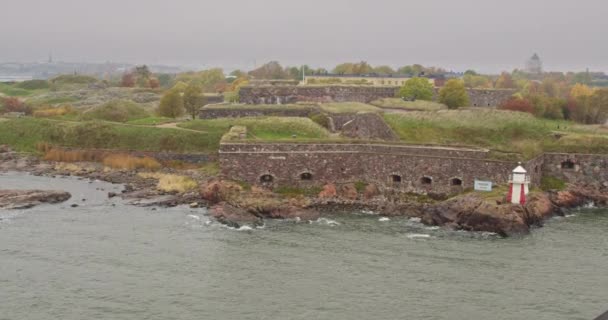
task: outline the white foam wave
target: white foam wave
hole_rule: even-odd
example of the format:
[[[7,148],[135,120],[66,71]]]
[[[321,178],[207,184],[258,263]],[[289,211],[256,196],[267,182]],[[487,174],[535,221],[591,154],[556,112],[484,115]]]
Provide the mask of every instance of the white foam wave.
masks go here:
[[[425,227],[425,229],[433,231],[431,230],[438,230],[441,228],[438,226],[428,226],[430,227]]]
[[[407,234],[406,237],[410,239],[426,239],[431,238],[431,235],[425,234]]]
[[[189,214],[191,215],[187,215],[187,217],[197,220],[201,220],[200,216]]]
[[[410,218],[409,221],[414,222],[420,223],[421,222],[421,218],[417,217],[412,217],[414,218]]]
[[[588,209],[592,209],[596,208],[596,206],[594,202],[592,201],[590,202],[589,202],[583,205],[583,208]]]
[[[314,221],[311,221],[311,223],[316,223],[331,226],[339,226],[340,224],[340,223],[334,220],[329,219],[325,218],[320,218]]]
[[[390,218],[386,217],[383,217],[378,220],[378,221],[382,222],[386,222],[390,221]]]

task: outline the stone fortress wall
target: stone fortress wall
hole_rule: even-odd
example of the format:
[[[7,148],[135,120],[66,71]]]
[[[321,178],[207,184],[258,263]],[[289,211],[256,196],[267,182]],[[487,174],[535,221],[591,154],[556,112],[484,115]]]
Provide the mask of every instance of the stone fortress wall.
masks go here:
[[[276,186],[320,187],[328,183],[352,183],[360,181],[367,183],[373,183],[384,189],[397,189],[404,192],[421,193],[456,193],[468,188],[472,188],[476,179],[492,181],[496,184],[506,184],[513,169],[517,166],[517,162],[499,161],[487,159],[488,150],[480,149],[393,145],[387,144],[288,144],[222,143],[219,154],[222,177],[259,185]],[[522,164],[530,172],[533,185],[540,185],[543,156]]]
[[[368,103],[377,99],[395,97],[399,87],[389,86],[347,86],[343,85],[313,86],[269,86],[246,86],[241,88],[239,94],[241,103],[250,104],[282,104],[302,102],[316,102],[320,103],[329,102],[347,102],[352,101],[357,102]],[[470,106],[479,107],[494,107],[509,99],[516,91],[507,89],[494,90],[484,89],[467,89],[470,100]]]

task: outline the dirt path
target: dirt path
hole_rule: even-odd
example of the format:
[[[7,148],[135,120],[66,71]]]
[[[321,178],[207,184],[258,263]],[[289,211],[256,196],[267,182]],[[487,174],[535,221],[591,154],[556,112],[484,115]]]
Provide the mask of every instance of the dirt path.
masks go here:
[[[186,131],[201,133],[203,133],[206,131],[202,131],[191,129],[179,127],[177,122],[172,122],[168,123],[164,123],[159,125],[154,126],[158,128],[168,128],[181,130]]]
[[[175,129],[185,131],[200,133],[205,133],[206,131],[195,130],[193,129],[184,128],[177,126],[178,122],[174,122],[161,124],[157,125],[138,125],[125,123],[115,122],[107,122],[116,125],[138,127],[158,128],[167,129]],[[69,123],[82,123],[81,121],[67,120],[50,119],[46,119],[46,120],[58,122]],[[0,117],[0,121],[4,120]]]

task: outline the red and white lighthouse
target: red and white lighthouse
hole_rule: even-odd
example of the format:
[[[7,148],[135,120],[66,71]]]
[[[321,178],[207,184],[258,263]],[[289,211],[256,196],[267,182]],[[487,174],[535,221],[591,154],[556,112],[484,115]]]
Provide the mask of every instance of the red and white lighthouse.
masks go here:
[[[519,204],[524,205],[526,202],[526,197],[529,192],[530,177],[527,175],[527,171],[520,165],[513,170],[509,183],[509,191],[506,200],[514,204]]]

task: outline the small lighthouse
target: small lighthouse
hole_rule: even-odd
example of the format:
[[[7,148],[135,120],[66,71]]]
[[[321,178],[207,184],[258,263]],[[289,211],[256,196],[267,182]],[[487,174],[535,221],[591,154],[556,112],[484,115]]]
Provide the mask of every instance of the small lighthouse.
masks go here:
[[[522,167],[520,162],[520,165],[512,171],[512,175],[509,184],[509,191],[506,200],[514,204],[520,204],[524,205],[526,202],[526,197],[529,192],[530,177],[527,175],[527,171]]]

